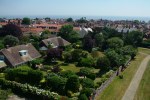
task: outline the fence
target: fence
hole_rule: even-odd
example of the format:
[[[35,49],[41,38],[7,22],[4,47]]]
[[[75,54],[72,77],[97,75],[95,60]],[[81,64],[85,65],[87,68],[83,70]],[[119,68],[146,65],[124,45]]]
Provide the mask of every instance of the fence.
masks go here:
[[[101,86],[94,91],[92,96],[92,100],[96,100],[94,99],[99,95],[100,95],[101,92],[110,84],[117,75],[121,72],[122,68],[122,66],[120,66],[118,70],[113,73],[110,78],[103,83],[102,84]],[[125,66],[127,66],[131,60],[131,58],[126,62]]]

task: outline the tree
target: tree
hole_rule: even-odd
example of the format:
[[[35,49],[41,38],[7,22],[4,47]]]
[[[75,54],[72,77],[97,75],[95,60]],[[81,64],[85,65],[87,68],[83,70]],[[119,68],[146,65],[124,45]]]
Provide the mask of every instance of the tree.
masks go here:
[[[30,22],[30,18],[25,17],[24,19],[23,17],[22,24],[26,25],[30,25],[31,21]]]
[[[62,57],[62,49],[54,48],[52,48],[48,50],[47,58],[51,60],[54,59],[58,58],[59,59],[63,58]]]
[[[90,97],[93,92],[94,91],[90,88],[85,88],[81,90],[80,94],[84,94],[88,97]]]
[[[97,68],[101,68],[99,69],[105,71],[108,70],[110,67],[110,63],[109,59],[105,56],[104,57],[100,57],[97,61]]]
[[[52,91],[59,92],[57,93],[64,94],[65,92],[66,79],[57,75],[48,75],[46,78],[48,87],[52,89]]]
[[[129,32],[126,37],[125,40],[127,42],[124,42],[130,45],[138,46],[142,43],[143,39],[143,33],[139,31],[131,31],[133,32]]]
[[[101,48],[103,44],[104,40],[104,37],[102,33],[98,33],[100,34],[96,34],[94,38],[95,38],[95,42],[97,46]]]
[[[137,53],[137,49],[135,48],[131,45],[127,45],[127,46],[121,48],[121,53],[124,55],[130,55],[132,60],[133,58],[134,60],[134,56],[135,57]]]
[[[4,46],[8,46],[6,45],[10,46],[14,46],[18,44],[19,44],[19,39],[18,38],[11,35],[8,35],[4,37],[3,42]]]
[[[76,21],[79,23],[87,23],[88,21],[87,22],[86,17],[83,17],[78,20]]]
[[[80,84],[78,76],[74,75],[76,76],[70,76],[72,77],[68,78],[66,85],[66,90],[69,91],[69,90],[73,92],[78,92],[79,90]]]
[[[94,66],[94,59],[91,57],[87,57],[89,58],[81,58],[79,62],[78,63],[79,66],[90,67]]]
[[[84,94],[80,94],[78,98],[78,100],[88,100],[87,96]]]
[[[74,75],[76,75],[73,71],[67,70],[65,71],[60,72],[60,76],[64,77],[65,78],[69,78]]]
[[[124,43],[123,40],[117,37],[112,37],[114,38],[111,38],[107,40],[108,46],[109,48],[116,49],[122,47],[123,47]]]
[[[23,35],[20,27],[16,25],[12,24],[8,24],[4,26],[2,30],[2,34],[0,34],[2,36],[11,35],[19,38],[20,40]]]
[[[94,88],[94,81],[88,78],[83,78],[85,79],[82,79],[81,83],[83,88]]]
[[[71,18],[69,18],[65,21],[69,22],[73,22],[73,19]]]
[[[71,25],[65,25],[61,27],[59,35],[60,36],[65,39],[68,40],[70,34],[73,30],[73,26]]]
[[[91,72],[91,69],[89,68],[81,68],[79,73],[80,75],[86,77],[84,76],[88,76]]]
[[[124,56],[119,54],[116,52],[114,51],[116,50],[112,50],[110,49],[105,52],[105,53],[110,62],[110,66],[113,67],[118,67],[124,64],[125,62]]]
[[[83,39],[83,49],[88,51],[91,52],[93,47],[94,47],[94,42],[91,36],[89,35],[85,35]]]
[[[72,31],[69,35],[68,37],[68,41],[72,43],[75,43],[79,41],[79,35],[76,31]]]

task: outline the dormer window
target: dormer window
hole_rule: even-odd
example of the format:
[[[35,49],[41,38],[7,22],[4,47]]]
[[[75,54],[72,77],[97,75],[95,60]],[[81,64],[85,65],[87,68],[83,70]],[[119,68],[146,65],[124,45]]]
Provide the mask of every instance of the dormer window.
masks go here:
[[[19,54],[22,56],[24,56],[28,54],[28,51],[26,50],[23,50],[19,51]]]
[[[2,55],[0,55],[0,61],[4,61],[4,56]]]

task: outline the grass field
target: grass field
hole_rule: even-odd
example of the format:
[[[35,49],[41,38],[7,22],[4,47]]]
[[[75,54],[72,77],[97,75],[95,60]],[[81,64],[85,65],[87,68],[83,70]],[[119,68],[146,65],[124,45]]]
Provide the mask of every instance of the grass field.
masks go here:
[[[138,48],[138,51],[143,53],[150,54],[150,49],[144,48]]]
[[[123,79],[119,79],[117,76],[110,85],[95,99],[100,100],[121,100],[121,99],[129,85],[131,81],[139,66],[141,62],[141,61],[147,56],[139,53],[136,57],[137,58],[133,61],[131,63],[126,70],[122,73],[124,77]]]
[[[150,100],[150,61],[147,66],[147,68],[144,74],[139,86],[138,89],[134,98],[134,100]]]

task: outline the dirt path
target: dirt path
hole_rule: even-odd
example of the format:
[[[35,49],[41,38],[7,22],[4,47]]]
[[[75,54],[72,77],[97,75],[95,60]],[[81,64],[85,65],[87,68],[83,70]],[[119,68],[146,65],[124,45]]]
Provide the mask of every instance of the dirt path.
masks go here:
[[[143,75],[146,69],[148,63],[150,59],[150,55],[146,57],[141,63],[138,69],[131,82],[123,97],[122,100],[133,100],[136,93],[136,89],[137,90]]]
[[[22,98],[16,95],[12,95],[10,96],[9,96],[7,100],[27,100],[24,98]]]

